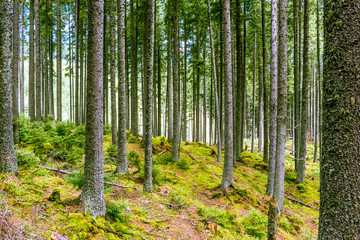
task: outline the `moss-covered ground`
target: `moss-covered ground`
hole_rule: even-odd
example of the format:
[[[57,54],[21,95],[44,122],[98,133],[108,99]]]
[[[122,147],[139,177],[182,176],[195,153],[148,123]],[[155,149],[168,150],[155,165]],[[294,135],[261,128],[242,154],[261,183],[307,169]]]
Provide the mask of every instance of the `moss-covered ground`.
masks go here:
[[[76,128],[72,125],[48,123],[40,125],[32,125],[24,118],[21,123],[20,142],[16,147],[20,166],[19,175],[4,174],[0,175],[0,198],[4,199],[11,210],[11,220],[15,227],[24,229],[24,233],[47,240],[54,231],[70,239],[266,239],[267,223],[267,213],[269,197],[265,194],[267,179],[267,167],[259,153],[244,152],[234,171],[234,180],[238,188],[230,189],[229,193],[233,206],[228,199],[211,190],[221,182],[223,164],[216,162],[217,148],[199,143],[182,142],[181,147],[181,154],[179,163],[171,162],[171,146],[164,137],[153,138],[154,184],[154,191],[151,195],[142,192],[143,163],[143,151],[141,139],[137,140],[129,134],[128,154],[130,163],[129,173],[124,176],[114,175],[117,148],[111,145],[111,135],[108,128],[104,128],[105,181],[127,186],[121,187],[105,185],[107,212],[105,217],[94,219],[79,212],[76,200],[81,193],[82,179],[84,129]],[[307,167],[305,184],[295,184],[294,157],[291,153],[291,140],[287,146],[284,211],[279,221],[279,239],[316,239],[319,201],[319,165],[313,162],[313,146],[309,142]],[[69,175],[44,169],[39,165],[68,170],[75,173]]]

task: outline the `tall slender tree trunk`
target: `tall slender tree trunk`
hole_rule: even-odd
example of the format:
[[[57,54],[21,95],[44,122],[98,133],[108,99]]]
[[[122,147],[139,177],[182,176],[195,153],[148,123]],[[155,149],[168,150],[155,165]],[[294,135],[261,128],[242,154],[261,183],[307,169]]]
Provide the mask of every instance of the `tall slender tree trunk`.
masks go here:
[[[259,63],[259,88],[258,92],[259,96],[258,108],[258,150],[259,152],[263,152],[264,131],[264,90],[263,71],[262,73],[263,65],[262,67]],[[262,46],[263,44],[263,39],[262,41]],[[262,5],[261,8],[263,8]]]
[[[19,4],[19,0],[14,0],[13,3],[13,42],[12,40],[13,45],[12,72],[12,105],[13,117],[13,121],[16,121],[19,117],[19,96],[18,92],[19,88],[18,86],[19,80],[19,11],[20,7]],[[17,142],[17,140],[19,132],[19,127],[17,123],[14,123],[13,126],[14,141]]]
[[[25,63],[24,56],[25,58],[24,47],[24,40],[25,36],[24,32],[25,16],[25,2],[26,1],[22,0],[21,6],[22,8],[21,12],[22,14],[21,21],[22,19],[21,28],[21,66],[20,85],[20,112],[24,114],[25,110],[24,103],[24,95],[25,97],[24,90],[24,84],[25,70],[25,66],[24,61]]]
[[[316,128],[315,132],[314,149],[314,163],[318,162],[318,144],[319,132],[321,132],[320,119],[320,105],[322,104],[320,100],[321,73],[320,56],[320,24],[319,13],[320,9],[319,4],[319,0],[317,0],[317,18],[316,16],[317,28],[317,74],[316,79],[317,77],[316,86],[317,90],[316,91],[316,99],[317,103],[315,107],[316,113],[315,112],[316,117],[315,124]]]
[[[153,192],[152,181],[152,122],[153,84],[153,65],[154,43],[154,12],[155,0],[150,0],[145,2],[144,31],[143,53],[144,55],[144,98],[145,108],[143,109],[144,113],[144,144],[145,154],[144,177],[144,192]]]
[[[181,139],[180,136],[181,132],[180,131],[181,122],[180,111],[180,78],[179,74],[180,66],[180,54],[179,31],[180,33],[179,24],[179,4],[177,0],[173,1],[174,20],[173,25],[174,23],[174,43],[173,47],[174,53],[173,76],[173,120],[172,153],[172,161],[179,162],[180,151],[179,147]]]
[[[116,84],[115,80],[116,70],[115,46],[115,1],[113,0],[111,1],[110,10],[110,61],[111,93],[111,119],[112,139],[112,143],[113,145],[117,145],[117,118],[116,113],[117,115],[116,93]]]
[[[36,45],[36,121],[40,122],[41,120],[41,67],[40,43],[41,45],[40,36],[40,4],[40,0],[35,0],[35,22],[36,28],[35,35]],[[46,37],[45,35],[45,39],[46,41]],[[47,91],[47,89],[44,90]],[[46,75],[45,78],[46,80]],[[34,107],[35,109],[35,104]]]
[[[29,43],[29,93],[29,98],[28,107],[30,119],[32,122],[35,121],[35,66],[34,43],[35,39],[34,32],[34,19],[35,11],[34,6],[35,0],[30,0],[30,22]]]
[[[103,118],[102,114],[103,94],[103,23],[103,16],[104,12],[103,5],[103,0],[88,0],[88,56],[88,77],[87,100],[85,151],[84,178],[83,190],[80,197],[82,202],[81,207],[87,213],[94,217],[105,215],[106,212],[104,194],[103,139]]]
[[[125,30],[125,6],[126,2],[123,0],[117,0],[118,29],[118,102],[119,106],[118,117],[118,122],[119,126],[118,131],[118,145],[117,162],[116,171],[122,175],[128,173],[127,148],[126,123],[127,122],[126,89],[126,72],[125,43],[126,39]]]
[[[80,35],[79,26],[79,21],[80,7],[79,0],[75,0],[75,95],[75,124],[76,126],[80,125],[80,113],[79,94],[79,90],[80,92],[79,85],[79,33]]]
[[[218,154],[217,158],[218,162],[222,162],[222,158],[221,154],[222,152],[221,141],[221,128],[219,118],[220,120],[220,113],[219,102],[218,93],[217,78],[217,74],[214,48],[213,33],[212,20],[211,15],[210,0],[207,0],[208,9],[209,23],[210,38],[211,56],[211,62],[212,70],[214,78],[214,82],[211,84],[214,84],[215,100],[216,120],[216,132],[218,148]]]
[[[182,139],[183,141],[187,141],[187,24],[187,18],[185,15],[184,24],[184,68],[183,87],[183,105],[182,110],[183,118],[182,135]]]
[[[270,76],[271,80],[270,85],[270,114],[269,137],[270,142],[269,149],[269,163],[267,187],[266,193],[272,197],[274,192],[275,171],[276,159],[276,147],[277,125],[277,110],[278,82],[278,27],[277,23],[278,21],[277,0],[272,0],[271,3],[271,63]]]
[[[359,1],[350,1],[340,5],[338,1],[331,0],[324,2],[324,79],[323,120],[323,144],[320,168],[320,211],[318,240],[331,239],[360,239],[360,215],[358,210],[360,202],[360,188],[359,183],[360,175],[359,128],[359,117],[360,103],[358,70],[360,66],[359,53],[360,44],[357,40],[360,29],[359,20]]]
[[[157,92],[158,102],[157,100],[158,106],[158,124],[157,128],[158,132],[158,136],[162,136],[161,131],[161,119],[162,121],[161,112],[162,112],[161,105],[161,47],[159,43],[158,46],[158,58],[157,56],[158,65],[157,63],[158,71],[157,78],[158,76],[157,83],[157,88],[158,94]]]
[[[70,9],[70,5],[68,2],[68,7],[69,15],[68,13],[69,27],[68,32],[69,38],[68,36],[69,44],[69,79],[70,97],[69,101],[70,109],[69,115],[70,117],[70,121],[72,122],[74,121],[73,114],[73,89],[72,68],[73,64],[72,55],[72,46],[71,27],[71,20]]]
[[[307,113],[308,95],[309,73],[309,0],[304,0],[304,38],[303,43],[304,47],[303,52],[303,70],[302,93],[302,98],[301,102],[302,106],[301,115],[301,137],[299,158],[296,182],[299,183],[304,183],[305,177],[306,162],[307,142]]]
[[[173,134],[173,102],[172,75],[172,44],[172,13],[172,2],[171,0],[167,0],[168,7],[167,26],[167,86],[168,114],[168,138],[170,142],[172,142]]]
[[[299,49],[299,42],[298,35],[299,37],[298,24],[298,10],[297,8],[298,4],[298,0],[294,0],[293,4],[294,18],[294,99],[295,107],[294,116],[295,122],[294,120],[295,130],[294,138],[293,140],[295,144],[295,169],[297,169],[298,161],[299,157],[300,135],[300,129],[301,131],[300,124],[300,107],[301,109],[300,102],[300,86],[299,65],[298,59],[299,55],[298,51]]]
[[[134,7],[134,1],[136,0],[130,0],[130,25],[131,23],[130,30],[130,36],[131,58],[131,127],[133,135],[133,136],[138,137],[138,90],[137,83],[138,85],[137,74],[137,56],[136,25],[137,25]]]
[[[282,213],[284,198],[284,186],[285,164],[286,135],[287,121],[287,0],[279,0],[279,28],[278,60],[278,93],[277,112],[276,157],[274,189],[274,192],[269,204],[268,223],[268,239],[276,239],[278,217]],[[272,5],[274,8],[274,3]]]
[[[264,89],[263,93],[264,109],[264,146],[263,161],[268,163],[269,161],[269,103],[267,77],[267,60],[266,39],[266,19],[265,4],[265,0],[261,0],[262,16],[262,54],[263,58],[262,75],[263,89]]]
[[[206,112],[207,108],[207,104],[206,99],[207,101],[207,95],[206,76],[206,70],[205,68],[203,83],[203,125],[202,123],[203,129],[202,128],[203,136],[203,143],[205,143],[206,145],[207,139],[207,116]],[[206,46],[205,44],[203,55],[204,63],[206,66]],[[205,34],[206,36],[206,31]]]
[[[242,82],[241,87],[242,91],[241,98],[241,109],[240,134],[240,143],[241,151],[242,153],[244,139],[246,136],[246,105],[247,99],[246,92],[246,3],[244,0],[243,11],[243,38],[242,67]]]
[[[255,101],[256,95],[255,97],[256,91],[256,78],[257,66],[256,68],[257,56],[256,52],[257,48],[256,33],[256,28],[253,30],[255,31],[254,36],[254,64],[253,79],[252,100],[252,122],[251,145],[251,152],[254,153],[254,148],[255,142],[254,144],[255,136],[255,115],[256,117],[255,110]],[[255,10],[255,15],[256,13],[256,8]]]
[[[17,173],[18,171],[17,161],[15,156],[12,117],[13,114],[12,109],[12,73],[11,69],[12,53],[12,37],[11,39],[12,31],[12,2],[9,0],[2,0],[0,3],[0,47],[0,88],[0,137],[0,172],[13,172]]]
[[[57,0],[57,117],[58,121],[62,122],[62,49],[61,26],[61,13],[60,0]]]
[[[107,106],[108,98],[108,74],[107,69],[108,63],[107,58],[108,54],[107,47],[107,40],[106,42],[107,36],[107,18],[106,14],[107,10],[107,0],[104,0],[104,16],[103,25],[104,30],[103,33],[103,37],[104,41],[103,42],[103,75],[103,121],[104,125],[107,124],[108,120],[108,110]]]
[[[233,175],[233,130],[232,97],[232,77],[231,40],[231,35],[230,12],[230,0],[224,0],[223,5],[223,19],[224,23],[223,27],[224,31],[224,46],[225,80],[225,119],[224,117],[225,125],[224,131],[225,137],[225,146],[224,144],[225,149],[224,164],[221,188],[223,192],[227,193],[229,187],[234,186]]]

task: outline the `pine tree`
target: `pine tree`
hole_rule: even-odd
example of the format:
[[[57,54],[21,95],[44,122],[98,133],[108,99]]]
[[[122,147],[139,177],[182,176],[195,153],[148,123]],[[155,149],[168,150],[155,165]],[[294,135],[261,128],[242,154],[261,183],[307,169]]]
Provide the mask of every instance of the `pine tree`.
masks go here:
[[[57,0],[57,117],[58,121],[62,122],[62,45],[61,26],[61,13],[60,0]]]

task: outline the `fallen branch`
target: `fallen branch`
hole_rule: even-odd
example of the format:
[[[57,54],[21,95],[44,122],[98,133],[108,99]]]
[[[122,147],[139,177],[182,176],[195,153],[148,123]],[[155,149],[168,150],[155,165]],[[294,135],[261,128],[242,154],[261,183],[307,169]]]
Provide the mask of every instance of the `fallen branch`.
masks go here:
[[[59,234],[55,232],[54,231],[51,235],[51,240],[67,240],[69,239],[65,237],[60,235],[61,234]]]
[[[292,201],[300,204],[307,207],[317,210],[318,210],[320,209],[316,207],[308,204],[299,200],[298,200],[295,198],[291,196],[288,195],[284,197],[286,197],[286,198]],[[289,194],[288,192],[285,193]]]
[[[72,174],[76,172],[72,172],[65,170],[58,169],[50,167],[44,166],[38,166],[44,168],[45,168],[45,169],[61,173],[66,174]],[[103,182],[106,184],[112,186],[114,186],[122,188],[126,188],[128,186],[116,184],[111,182]]]
[[[187,153],[191,159],[195,161],[196,162],[198,161],[189,153]]]
[[[162,152],[157,155],[159,156],[165,153],[167,150],[163,150]]]

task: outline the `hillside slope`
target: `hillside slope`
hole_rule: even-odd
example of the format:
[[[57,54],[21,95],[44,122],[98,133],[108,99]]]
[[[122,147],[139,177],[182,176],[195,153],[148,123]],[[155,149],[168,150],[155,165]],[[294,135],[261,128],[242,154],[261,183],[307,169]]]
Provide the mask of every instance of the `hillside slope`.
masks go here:
[[[48,239],[53,231],[70,239],[266,239],[268,198],[265,193],[267,178],[267,166],[258,155],[245,152],[234,170],[234,178],[237,188],[231,189],[229,193],[232,203],[213,188],[220,184],[223,164],[216,162],[217,148],[199,143],[181,143],[181,160],[177,163],[171,162],[171,147],[164,137],[153,138],[154,182],[154,193],[146,194],[142,192],[142,172],[143,151],[141,141],[128,134],[128,156],[131,163],[129,173],[124,176],[114,175],[116,154],[116,147],[112,146],[109,129],[104,129],[105,180],[122,186],[105,185],[105,194],[107,206],[107,215],[103,218],[93,219],[78,212],[77,199],[81,192],[83,159],[84,127],[75,128],[71,123],[55,123],[32,124],[26,119],[21,119],[20,142],[17,152],[20,169],[18,176],[7,174],[0,175],[0,239],[6,234],[21,237]],[[285,209],[279,223],[279,239],[316,239],[319,201],[319,165],[312,163],[312,145],[309,149],[306,183],[296,185],[294,181],[296,176],[293,172],[293,156],[287,152],[285,184]],[[73,174],[66,174],[46,169],[42,166],[65,170]]]

